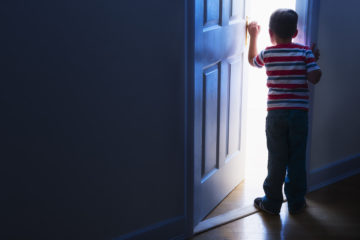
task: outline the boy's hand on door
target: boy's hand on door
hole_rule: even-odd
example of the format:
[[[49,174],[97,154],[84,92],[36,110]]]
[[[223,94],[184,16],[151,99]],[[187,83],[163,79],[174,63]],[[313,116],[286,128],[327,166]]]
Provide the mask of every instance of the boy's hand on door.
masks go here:
[[[251,22],[248,26],[248,28],[249,34],[251,38],[256,37],[257,37],[258,33],[259,35],[260,29],[260,25],[257,24],[257,22]]]
[[[312,43],[311,45],[311,49],[314,55],[316,61],[318,61],[320,56],[320,50],[316,47],[316,43]]]

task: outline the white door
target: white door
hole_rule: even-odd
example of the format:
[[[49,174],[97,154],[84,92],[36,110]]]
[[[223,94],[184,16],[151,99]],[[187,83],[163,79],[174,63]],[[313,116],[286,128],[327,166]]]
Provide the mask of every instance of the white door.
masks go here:
[[[195,156],[194,165],[194,226],[200,221],[238,184],[244,179],[244,166],[245,162],[243,125],[241,120],[243,111],[242,105],[243,93],[243,71],[245,44],[246,25],[245,16],[245,0],[196,0],[195,5],[195,98],[194,151]]]

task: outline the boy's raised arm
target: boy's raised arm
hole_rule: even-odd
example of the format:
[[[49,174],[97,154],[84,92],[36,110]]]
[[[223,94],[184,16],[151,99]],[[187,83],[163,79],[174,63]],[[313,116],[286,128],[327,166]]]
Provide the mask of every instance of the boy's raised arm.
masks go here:
[[[321,77],[322,73],[320,69],[319,69],[307,73],[307,77],[308,81],[315,85],[316,84],[319,82]],[[320,56],[320,52],[318,48],[317,48],[315,43],[312,43],[311,45],[311,49],[314,55],[315,59],[315,61],[318,61]]]
[[[253,59],[258,55],[257,46],[257,37],[260,31],[260,26],[255,22],[251,22],[248,26],[249,36],[250,34],[250,40],[248,56],[248,60],[250,64],[250,65],[254,66]]]

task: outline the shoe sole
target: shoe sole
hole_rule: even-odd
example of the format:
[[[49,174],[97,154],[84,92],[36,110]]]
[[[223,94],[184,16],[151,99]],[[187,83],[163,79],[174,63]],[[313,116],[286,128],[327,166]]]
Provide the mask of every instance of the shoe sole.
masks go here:
[[[279,215],[279,213],[275,213],[268,210],[263,207],[262,202],[260,202],[261,206],[255,203],[254,204],[255,208],[257,208],[257,209],[265,212],[271,215]]]

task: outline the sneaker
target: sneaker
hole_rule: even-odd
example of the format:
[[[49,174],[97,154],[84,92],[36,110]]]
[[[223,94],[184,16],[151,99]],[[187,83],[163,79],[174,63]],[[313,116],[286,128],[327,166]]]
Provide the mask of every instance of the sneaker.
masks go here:
[[[265,212],[272,215],[277,215],[280,213],[278,212],[277,212],[270,210],[266,208],[265,207],[263,203],[263,200],[260,196],[258,199],[257,197],[254,201],[254,204],[255,208],[256,208]]]
[[[306,205],[307,207],[306,202],[302,203],[302,204],[291,208],[291,210],[289,207],[289,213],[293,215],[301,213],[306,207]]]

